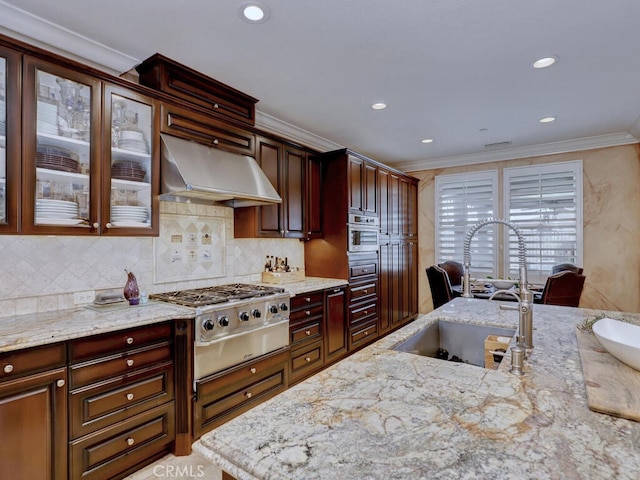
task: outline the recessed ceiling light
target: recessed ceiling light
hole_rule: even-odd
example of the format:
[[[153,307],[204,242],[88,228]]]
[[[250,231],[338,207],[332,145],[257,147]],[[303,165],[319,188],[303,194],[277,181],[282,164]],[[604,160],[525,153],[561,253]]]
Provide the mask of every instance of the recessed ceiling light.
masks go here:
[[[426,138],[420,141],[425,144],[433,143],[434,141],[434,140],[430,138]]]
[[[539,69],[546,68],[554,64],[558,59],[558,57],[552,56],[548,57],[541,58],[535,61],[531,64],[533,68]]]
[[[376,110],[381,110],[386,108],[388,106],[384,103],[380,102],[381,103],[375,103],[370,107]]]
[[[548,123],[552,122],[556,120],[556,117],[551,116],[549,117],[545,117],[540,119],[539,122],[542,123]]]
[[[269,10],[266,6],[256,2],[244,3],[240,8],[240,15],[243,20],[249,23],[255,24],[262,23],[266,22],[269,17]]]

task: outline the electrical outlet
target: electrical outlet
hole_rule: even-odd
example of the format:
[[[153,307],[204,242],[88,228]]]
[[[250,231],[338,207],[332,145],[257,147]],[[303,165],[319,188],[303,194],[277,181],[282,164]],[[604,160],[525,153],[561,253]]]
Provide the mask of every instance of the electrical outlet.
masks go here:
[[[74,304],[78,305],[79,304],[84,304],[92,302],[95,298],[95,290],[90,290],[92,291],[76,292],[74,294]]]

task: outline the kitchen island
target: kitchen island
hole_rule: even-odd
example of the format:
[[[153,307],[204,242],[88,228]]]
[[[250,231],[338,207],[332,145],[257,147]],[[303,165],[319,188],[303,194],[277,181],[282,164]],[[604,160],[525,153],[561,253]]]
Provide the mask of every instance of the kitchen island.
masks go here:
[[[454,363],[393,350],[394,346],[438,319],[503,326],[517,326],[517,312],[499,310],[499,302],[458,298],[303,382],[207,434],[194,444],[194,449],[238,480],[271,479],[418,479],[422,478],[593,479],[640,479],[640,423],[593,412],[588,407],[575,331],[575,326],[604,313],[640,324],[640,315],[541,305],[534,306],[534,350],[525,363],[525,377],[509,374],[509,354],[496,371],[461,363]]]

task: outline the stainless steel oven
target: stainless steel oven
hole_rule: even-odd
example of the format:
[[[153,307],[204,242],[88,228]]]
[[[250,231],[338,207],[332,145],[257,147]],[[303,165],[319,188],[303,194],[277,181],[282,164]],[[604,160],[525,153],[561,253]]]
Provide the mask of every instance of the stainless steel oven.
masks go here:
[[[377,251],[379,247],[379,231],[380,227],[378,218],[354,214],[350,214],[347,226],[348,232],[348,252],[370,252]]]
[[[194,367],[194,391],[197,392],[199,382],[208,376],[225,369],[285,347],[289,345],[289,293],[285,292],[284,288],[242,284],[232,284],[153,295],[152,298],[194,308],[195,318]]]

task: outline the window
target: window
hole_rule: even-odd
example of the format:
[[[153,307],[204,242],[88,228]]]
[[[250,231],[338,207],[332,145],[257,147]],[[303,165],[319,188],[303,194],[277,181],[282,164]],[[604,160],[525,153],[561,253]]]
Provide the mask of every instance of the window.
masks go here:
[[[498,172],[494,170],[462,174],[442,175],[435,177],[435,252],[436,264],[449,259],[462,262],[464,237],[469,229],[478,222],[489,217],[503,218],[517,225],[524,237],[527,251],[527,269],[530,282],[543,282],[554,264],[567,262],[582,266],[582,161],[574,161],[503,169],[503,186],[502,209],[498,205]],[[478,230],[471,243],[471,274],[475,277],[492,276],[518,278],[518,249],[517,238],[512,231],[497,225],[489,225]],[[499,259],[498,251],[505,251]]]
[[[464,237],[469,228],[481,220],[495,215],[498,206],[497,197],[498,178],[496,170],[466,174],[442,175],[435,178],[436,232],[436,255],[437,263],[450,259],[462,262]],[[497,271],[497,239],[495,226],[489,225],[476,233],[471,244],[472,276],[495,276]]]
[[[582,266],[582,161],[575,161],[551,164],[504,169],[504,193],[505,217],[518,226],[525,239],[527,251],[527,268],[530,281],[539,281],[545,278],[553,265],[566,262]],[[508,268],[509,275],[518,275],[518,258],[517,237],[511,232],[505,232],[505,264]]]

